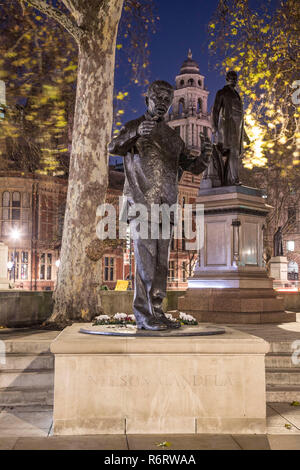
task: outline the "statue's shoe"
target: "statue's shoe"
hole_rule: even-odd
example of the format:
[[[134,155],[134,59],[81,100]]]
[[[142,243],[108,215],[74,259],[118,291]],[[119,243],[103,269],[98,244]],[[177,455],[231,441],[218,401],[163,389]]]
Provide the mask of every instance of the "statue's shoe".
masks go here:
[[[168,326],[164,323],[160,321],[156,318],[148,317],[142,317],[138,319],[136,319],[137,329],[142,329],[156,331],[160,331],[167,330]]]
[[[155,317],[162,323],[166,325],[167,325],[168,328],[172,329],[176,329],[181,327],[181,325],[180,321],[176,320],[176,321],[169,320],[165,315],[162,310],[158,309],[160,310],[154,310],[155,314]]]

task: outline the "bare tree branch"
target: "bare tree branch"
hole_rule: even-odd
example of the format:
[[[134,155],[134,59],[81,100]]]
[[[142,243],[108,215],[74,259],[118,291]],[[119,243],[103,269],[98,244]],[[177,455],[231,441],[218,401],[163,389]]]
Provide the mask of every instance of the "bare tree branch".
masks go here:
[[[74,38],[78,44],[84,35],[84,30],[77,25],[64,13],[58,9],[47,3],[43,0],[27,0],[27,3],[31,6],[37,9],[41,12],[45,14],[54,19],[68,31]]]
[[[66,7],[68,9],[75,20],[78,26],[80,26],[82,23],[83,18],[82,9],[82,2],[79,1],[81,0],[62,0],[62,1]]]

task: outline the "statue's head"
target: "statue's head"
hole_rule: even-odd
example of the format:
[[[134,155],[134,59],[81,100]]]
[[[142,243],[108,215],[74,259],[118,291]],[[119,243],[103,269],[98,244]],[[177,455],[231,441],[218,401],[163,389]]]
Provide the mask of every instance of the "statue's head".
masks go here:
[[[149,113],[153,116],[163,117],[167,113],[170,108],[172,104],[174,94],[174,90],[172,86],[167,82],[159,80],[155,81],[149,86],[146,97],[146,103]]]
[[[226,76],[226,80],[229,85],[236,86],[238,79],[238,73],[232,70],[228,72],[227,72]]]

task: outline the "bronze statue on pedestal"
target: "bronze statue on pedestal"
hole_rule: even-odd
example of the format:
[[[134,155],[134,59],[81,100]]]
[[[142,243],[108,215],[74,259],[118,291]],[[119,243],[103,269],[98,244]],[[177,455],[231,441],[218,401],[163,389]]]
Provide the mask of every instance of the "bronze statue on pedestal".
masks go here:
[[[207,171],[205,172],[202,187],[232,186],[240,184],[239,175],[239,161],[243,154],[243,141],[250,142],[244,128],[244,121],[243,104],[239,94],[236,89],[238,77],[236,71],[229,71],[226,76],[227,83],[216,95],[212,113],[214,143],[212,160]]]

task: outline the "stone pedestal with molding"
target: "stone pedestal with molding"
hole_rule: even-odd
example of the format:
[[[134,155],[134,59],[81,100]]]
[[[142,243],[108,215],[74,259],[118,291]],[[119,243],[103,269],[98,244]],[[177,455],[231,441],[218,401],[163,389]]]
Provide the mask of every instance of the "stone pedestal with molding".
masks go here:
[[[204,242],[199,253],[199,259],[192,278],[188,279],[188,289],[185,296],[179,298],[178,305],[179,310],[192,314],[200,321],[208,321],[216,323],[267,323],[289,321],[295,321],[295,314],[285,312],[283,299],[274,292],[272,279],[268,277],[267,271],[263,259],[263,231],[266,217],[271,207],[267,205],[260,190],[244,186],[232,186],[207,189],[200,189],[197,204],[204,204]]]
[[[283,283],[288,281],[288,261],[286,257],[282,256],[275,256],[277,257],[272,257],[269,262],[270,268],[270,277],[274,279],[276,281],[280,281]]]
[[[7,272],[8,252],[8,248],[4,243],[0,241],[0,289],[5,289],[5,290],[9,288],[9,283],[7,277]]]
[[[266,432],[265,356],[270,345],[262,339],[227,327],[225,334],[214,336],[169,337],[165,334],[161,337],[139,337],[99,336],[79,333],[82,323],[65,328],[51,345],[51,351],[55,356],[54,415],[54,435],[126,434],[181,434],[185,433],[242,434],[262,434]],[[83,328],[92,328],[86,323]]]

